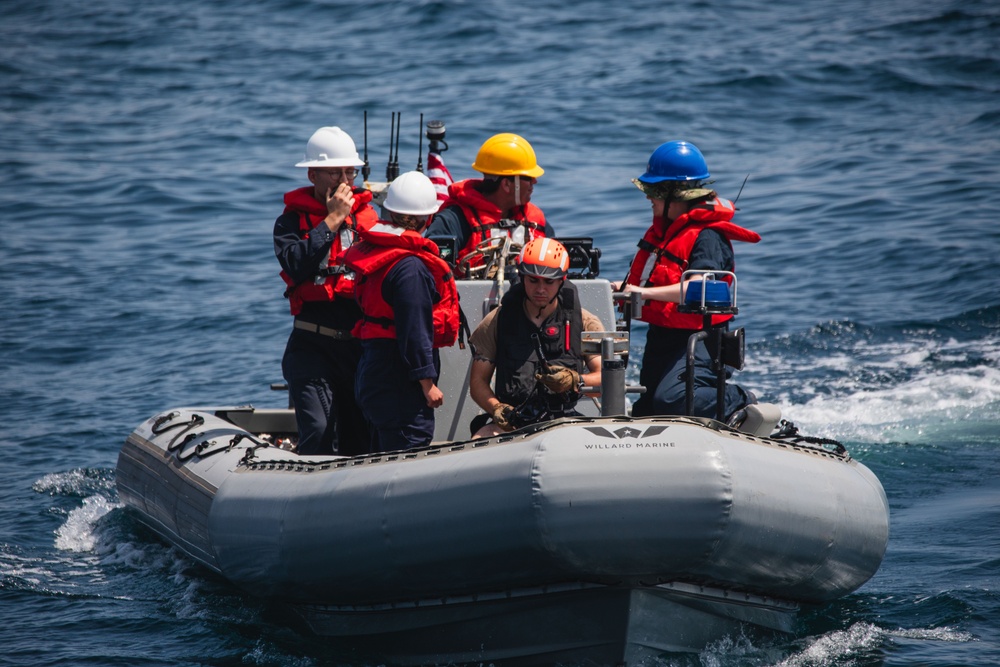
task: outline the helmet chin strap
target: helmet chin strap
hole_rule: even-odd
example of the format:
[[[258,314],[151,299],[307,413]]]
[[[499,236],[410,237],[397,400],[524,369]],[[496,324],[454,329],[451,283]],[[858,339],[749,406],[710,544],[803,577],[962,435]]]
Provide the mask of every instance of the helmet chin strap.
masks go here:
[[[515,205],[519,206],[522,203],[520,199],[520,176],[515,174],[514,179],[514,191]]]
[[[549,300],[546,304],[537,308],[537,314],[534,316],[537,318],[541,318],[544,310],[549,307],[552,303],[558,299],[559,295],[558,289],[555,294]],[[534,307],[534,303],[531,303],[529,299],[525,298],[524,302],[525,310],[529,307],[529,304]],[[562,282],[565,283],[566,278],[564,277]]]

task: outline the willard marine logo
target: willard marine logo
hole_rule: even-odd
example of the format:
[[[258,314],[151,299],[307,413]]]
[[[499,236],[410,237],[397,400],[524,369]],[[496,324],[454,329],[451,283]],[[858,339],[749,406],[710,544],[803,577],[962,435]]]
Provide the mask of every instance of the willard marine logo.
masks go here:
[[[668,428],[668,426],[654,425],[643,430],[629,426],[625,426],[612,431],[606,428],[594,426],[584,428],[593,434],[608,439],[619,441],[614,443],[598,443],[585,445],[586,449],[636,449],[673,447],[675,443],[660,441],[649,441],[648,439],[659,435]],[[636,442],[621,441],[634,438]]]
[[[655,435],[659,435],[668,429],[666,426],[651,426],[644,431],[627,426],[610,431],[602,426],[583,426],[590,432],[603,438],[610,438],[614,440],[620,440],[624,438],[650,438]]]

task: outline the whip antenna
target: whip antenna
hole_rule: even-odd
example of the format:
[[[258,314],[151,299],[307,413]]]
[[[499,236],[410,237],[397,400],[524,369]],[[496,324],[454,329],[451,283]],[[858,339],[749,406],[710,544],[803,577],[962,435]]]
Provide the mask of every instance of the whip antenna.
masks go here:
[[[418,160],[417,164],[416,171],[423,172],[422,163],[422,147],[424,116],[422,112],[420,115],[420,123],[418,127]]]
[[[733,201],[734,207],[738,200],[748,179],[750,174],[748,173],[744,180],[738,193],[736,197]]]
[[[367,109],[364,112],[364,164],[362,168],[362,173],[364,181],[367,182],[370,174],[369,158],[368,153],[367,119]]]
[[[386,181],[390,183],[393,179],[392,170],[393,136],[396,120],[396,112],[392,112],[390,124],[390,133],[389,150],[386,171]]]
[[[392,161],[392,179],[395,179],[399,174],[399,156],[398,158],[399,149],[401,117],[401,112],[396,112],[395,144],[395,146]]]

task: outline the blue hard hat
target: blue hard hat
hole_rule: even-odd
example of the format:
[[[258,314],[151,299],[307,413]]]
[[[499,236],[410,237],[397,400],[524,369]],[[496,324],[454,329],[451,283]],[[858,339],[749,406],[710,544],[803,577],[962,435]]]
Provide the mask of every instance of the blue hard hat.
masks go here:
[[[665,181],[700,181],[710,177],[706,161],[698,148],[689,142],[683,141],[671,141],[662,144],[654,150],[649,159],[645,173],[638,177],[639,181],[646,183],[657,183]]]

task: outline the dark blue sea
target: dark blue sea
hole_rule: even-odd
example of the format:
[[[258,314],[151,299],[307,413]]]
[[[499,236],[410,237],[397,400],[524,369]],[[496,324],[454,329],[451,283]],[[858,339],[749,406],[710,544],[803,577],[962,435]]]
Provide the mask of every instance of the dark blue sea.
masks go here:
[[[738,379],[811,435],[836,438],[881,478],[891,506],[891,538],[880,572],[854,594],[806,614],[786,642],[734,636],[695,655],[665,656],[662,665],[747,666],[983,666],[1000,664],[1000,75],[1000,6],[989,0],[628,1],[492,0],[337,1],[305,0],[129,2],[119,0],[3,2],[0,40],[0,665],[125,665],[305,667],[355,664],[284,611],[217,580],[139,527],[118,501],[113,473],[119,448],[131,429],[159,410],[186,405],[282,406],[280,358],[290,326],[270,236],[285,191],[306,183],[294,167],[313,129],[338,124],[363,145],[365,110],[373,178],[385,175],[391,112],[401,112],[401,169],[417,166],[420,114],[447,122],[447,162],[455,178],[470,177],[475,150],[491,134],[510,130],[529,138],[545,171],[533,196],[561,236],[591,236],[602,249],[602,276],[619,280],[649,219],[649,204],[630,183],[660,142],[687,138],[703,150],[720,194],[738,200],[738,221],[763,235],[761,244],[738,246],[740,324],[747,329],[748,362]],[[645,340],[641,324],[633,333],[633,365]]]

